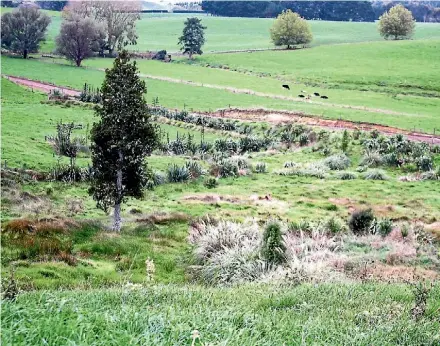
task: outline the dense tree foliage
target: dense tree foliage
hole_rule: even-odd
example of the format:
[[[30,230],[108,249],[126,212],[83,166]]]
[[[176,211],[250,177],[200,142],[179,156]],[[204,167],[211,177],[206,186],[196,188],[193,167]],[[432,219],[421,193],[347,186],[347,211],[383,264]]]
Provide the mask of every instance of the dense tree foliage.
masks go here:
[[[151,121],[143,95],[146,91],[145,82],[139,78],[136,63],[130,63],[128,52],[124,51],[115,59],[112,69],[108,69],[101,89],[102,101],[102,107],[96,107],[96,114],[101,120],[94,124],[91,133],[91,147],[93,170],[93,176],[90,191],[97,203],[97,207],[107,211],[109,207],[114,207],[114,230],[119,231],[121,227],[121,205],[128,196],[139,198],[143,196],[143,189],[147,182],[145,159],[159,144],[159,138],[157,129]]]
[[[60,33],[56,40],[57,48],[57,52],[61,55],[65,56],[68,60],[75,62],[78,67],[80,66],[82,61],[87,58],[93,56],[94,52],[99,52],[100,49],[105,38],[105,34],[100,26],[96,24],[93,20],[87,17],[80,17],[76,14],[66,17],[61,26]]]
[[[383,14],[380,18],[379,23],[379,31],[382,36],[386,39],[391,37],[396,40],[406,38],[411,36],[414,30],[415,22],[411,12],[401,5],[396,5],[387,12]]]
[[[377,19],[392,7],[398,4],[402,4],[413,13],[414,18],[419,22],[440,22],[440,1],[387,1],[381,0],[379,1],[275,1],[202,1],[202,9],[205,11],[214,15],[237,17],[276,17],[285,10],[290,9],[306,19],[316,19],[336,21],[373,21]]]
[[[375,17],[378,19],[384,12],[388,12],[391,8],[399,4],[401,4],[406,8],[412,12],[414,19],[418,22],[440,22],[440,1],[373,1],[372,5],[375,13]]]
[[[275,21],[270,31],[271,35],[271,39],[276,46],[287,46],[288,49],[293,46],[300,45],[304,45],[310,43],[312,40],[312,34],[309,26],[306,20],[301,18],[297,13],[293,13],[290,9],[280,14]]]
[[[137,1],[70,1],[64,11],[71,14],[73,13],[83,17],[88,17],[95,21],[103,26],[106,34],[106,44],[104,48],[112,55],[115,50],[119,50],[130,44],[136,44],[138,36],[137,37],[135,24],[140,18],[141,3]]]
[[[339,21],[374,21],[374,13],[370,1],[202,1],[202,9],[214,15],[245,17],[275,17],[283,11],[288,9],[300,14],[300,16],[306,19],[317,19]]]
[[[62,11],[66,5],[67,5],[68,1],[36,1],[36,2],[41,9],[57,11]]]
[[[194,54],[201,54],[203,53],[201,49],[205,42],[204,33],[205,28],[201,23],[201,19],[193,17],[195,18],[189,18],[185,21],[182,35],[179,39],[178,43],[181,47],[182,54],[188,54],[190,60]]]
[[[50,23],[50,18],[35,7],[25,6],[27,7],[21,7],[14,11],[3,14],[1,20],[1,46],[14,52],[22,54],[25,59],[29,53],[33,53],[38,51],[40,43],[44,40],[47,28]]]

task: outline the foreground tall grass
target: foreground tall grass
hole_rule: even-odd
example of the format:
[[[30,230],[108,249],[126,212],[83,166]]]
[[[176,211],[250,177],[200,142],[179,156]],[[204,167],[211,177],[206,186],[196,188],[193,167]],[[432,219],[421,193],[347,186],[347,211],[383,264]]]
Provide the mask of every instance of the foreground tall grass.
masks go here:
[[[439,309],[440,305],[440,286],[436,285],[430,292],[425,315],[417,320],[413,319],[411,310],[414,305],[414,296],[410,287],[401,285],[364,284],[324,285],[304,285],[293,287],[251,286],[223,289],[188,286],[153,286],[141,289],[119,289],[109,290],[29,293],[19,296],[16,302],[4,302],[2,309],[2,345],[191,345],[193,330],[199,330],[200,338],[195,344],[218,345],[355,345],[438,345],[440,341]]]

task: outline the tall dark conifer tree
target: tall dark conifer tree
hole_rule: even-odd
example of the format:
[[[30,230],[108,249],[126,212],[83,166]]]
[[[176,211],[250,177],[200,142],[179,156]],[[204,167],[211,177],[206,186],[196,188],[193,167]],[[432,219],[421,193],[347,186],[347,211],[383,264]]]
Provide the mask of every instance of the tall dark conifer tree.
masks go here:
[[[91,133],[92,146],[91,146],[94,174],[89,192],[97,202],[97,206],[105,211],[112,207],[114,208],[114,220],[113,229],[119,232],[121,228],[121,205],[127,197],[141,198],[146,181],[146,168],[145,157],[149,155],[159,143],[158,128],[151,122],[146,103],[143,96],[146,91],[146,84],[138,77],[138,70],[135,62],[131,63],[127,51],[122,51],[115,60],[112,69],[107,69],[105,79],[101,88],[102,98],[102,106],[96,107],[96,115],[100,117],[100,122],[94,123]]]

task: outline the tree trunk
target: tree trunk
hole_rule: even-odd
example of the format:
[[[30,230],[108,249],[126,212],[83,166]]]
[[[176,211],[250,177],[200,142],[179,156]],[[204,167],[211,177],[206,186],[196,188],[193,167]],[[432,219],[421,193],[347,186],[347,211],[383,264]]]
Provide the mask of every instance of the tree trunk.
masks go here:
[[[23,58],[26,59],[27,59],[28,53],[27,49],[26,48],[23,52]]]
[[[113,230],[117,232],[120,232],[122,223],[121,216],[121,203],[116,203],[114,207],[114,217]]]
[[[120,232],[122,223],[121,217],[121,213],[122,191],[122,166],[123,156],[121,151],[118,152],[119,157],[119,161],[117,173],[116,185],[117,193],[117,197],[114,208],[114,219],[113,230],[117,232]]]
[[[76,66],[79,67],[81,66],[81,61],[82,60],[78,59],[76,61]]]

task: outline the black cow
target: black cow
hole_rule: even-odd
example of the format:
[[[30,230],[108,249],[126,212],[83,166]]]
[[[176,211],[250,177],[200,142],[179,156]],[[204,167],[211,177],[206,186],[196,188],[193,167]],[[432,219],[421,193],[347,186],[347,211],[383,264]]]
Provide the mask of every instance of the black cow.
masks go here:
[[[282,87],[288,90],[290,90],[290,89],[289,85],[282,85]]]
[[[320,97],[323,99],[328,99],[328,97],[323,95],[323,96]]]
[[[321,95],[319,93],[315,92],[314,95],[315,96],[319,97]]]
[[[301,94],[299,95],[297,96],[301,98],[302,98],[306,97],[305,96]]]

